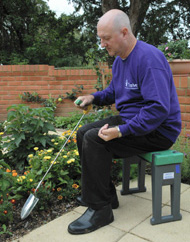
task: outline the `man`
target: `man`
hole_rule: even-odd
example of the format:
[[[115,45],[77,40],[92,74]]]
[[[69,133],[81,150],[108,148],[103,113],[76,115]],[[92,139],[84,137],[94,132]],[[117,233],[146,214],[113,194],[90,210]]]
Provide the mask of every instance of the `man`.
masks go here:
[[[105,90],[97,92],[91,95],[78,97],[82,102],[79,107],[83,109],[88,105],[92,103],[98,105],[106,105],[115,103],[116,107],[119,112],[119,116],[114,116],[94,123],[85,125],[77,131],[77,141],[82,167],[82,196],[77,198],[78,202],[82,205],[88,206],[88,208],[82,216],[68,226],[68,231],[72,234],[81,234],[90,232],[95,230],[110,223],[114,220],[112,209],[117,208],[119,204],[115,188],[111,181],[110,175],[111,163],[113,157],[123,158],[147,152],[169,149],[175,141],[179,134],[181,129],[181,119],[179,103],[174,84],[171,70],[167,61],[161,51],[150,45],[136,39],[132,33],[128,16],[120,10],[115,9],[109,11],[100,18],[97,27],[97,33],[101,40],[101,46],[106,48],[110,56],[117,56],[113,64],[112,71],[112,80],[109,86]]]

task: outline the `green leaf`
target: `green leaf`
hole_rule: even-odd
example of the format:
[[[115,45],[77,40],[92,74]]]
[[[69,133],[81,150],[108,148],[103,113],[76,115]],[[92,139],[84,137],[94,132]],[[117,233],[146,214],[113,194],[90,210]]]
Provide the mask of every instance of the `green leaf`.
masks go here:
[[[9,165],[3,160],[0,160],[0,165],[1,165],[6,168],[11,169]]]
[[[20,142],[23,140],[25,140],[25,134],[24,133],[20,133],[19,136],[16,137],[14,141],[15,141],[16,146],[19,147]]]
[[[11,183],[9,181],[5,180],[1,180],[0,182],[0,186],[2,191],[6,191],[11,185]]]

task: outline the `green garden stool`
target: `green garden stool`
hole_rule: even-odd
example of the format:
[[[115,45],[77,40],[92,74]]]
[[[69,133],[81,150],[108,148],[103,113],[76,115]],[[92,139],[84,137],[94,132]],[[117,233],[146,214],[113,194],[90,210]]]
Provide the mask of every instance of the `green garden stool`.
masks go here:
[[[181,179],[181,164],[183,160],[183,153],[178,152],[174,150],[168,150],[164,151],[160,151],[147,153],[123,159],[123,167],[122,186],[121,195],[125,195],[142,192],[146,192],[145,181],[145,174],[146,162],[151,163],[152,183],[152,217],[150,221],[152,225],[175,221],[183,219],[180,213],[180,201]],[[171,214],[166,216],[162,216],[162,186],[166,185],[170,185],[171,199]],[[138,183],[137,188],[130,188],[130,170],[131,164],[138,164]]]

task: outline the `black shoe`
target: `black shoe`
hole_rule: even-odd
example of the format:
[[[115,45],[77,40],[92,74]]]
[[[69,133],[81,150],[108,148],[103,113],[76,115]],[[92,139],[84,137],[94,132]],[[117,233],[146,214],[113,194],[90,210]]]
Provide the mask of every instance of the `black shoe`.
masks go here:
[[[88,208],[83,215],[81,215],[78,219],[71,223],[68,227],[68,232],[72,234],[83,234],[91,232],[96,230],[99,228],[109,224],[112,222],[113,222],[114,218],[111,206],[110,204],[105,206],[99,210],[93,210],[92,208]]]
[[[111,205],[112,209],[117,209],[119,207],[119,203],[118,198],[116,193],[112,198],[111,201]],[[83,201],[81,196],[78,196],[76,199],[76,200],[78,204],[78,205],[88,207],[88,205]]]

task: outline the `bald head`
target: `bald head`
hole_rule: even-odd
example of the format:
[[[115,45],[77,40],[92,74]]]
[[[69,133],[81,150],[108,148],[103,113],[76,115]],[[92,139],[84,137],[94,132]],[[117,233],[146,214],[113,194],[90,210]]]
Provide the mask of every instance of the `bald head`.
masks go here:
[[[116,9],[112,9],[104,14],[100,19],[98,23],[98,26],[101,25],[111,26],[113,31],[120,31],[123,27],[127,28],[130,33],[131,31],[130,21],[127,15],[123,11]]]
[[[130,22],[128,17],[125,13],[120,10],[116,9],[112,9],[104,14],[100,19],[97,26],[97,35],[99,36],[101,43],[101,47],[106,49],[107,50],[109,55],[112,56],[119,56],[123,59],[125,59],[130,53],[134,47],[137,41],[131,30]]]

